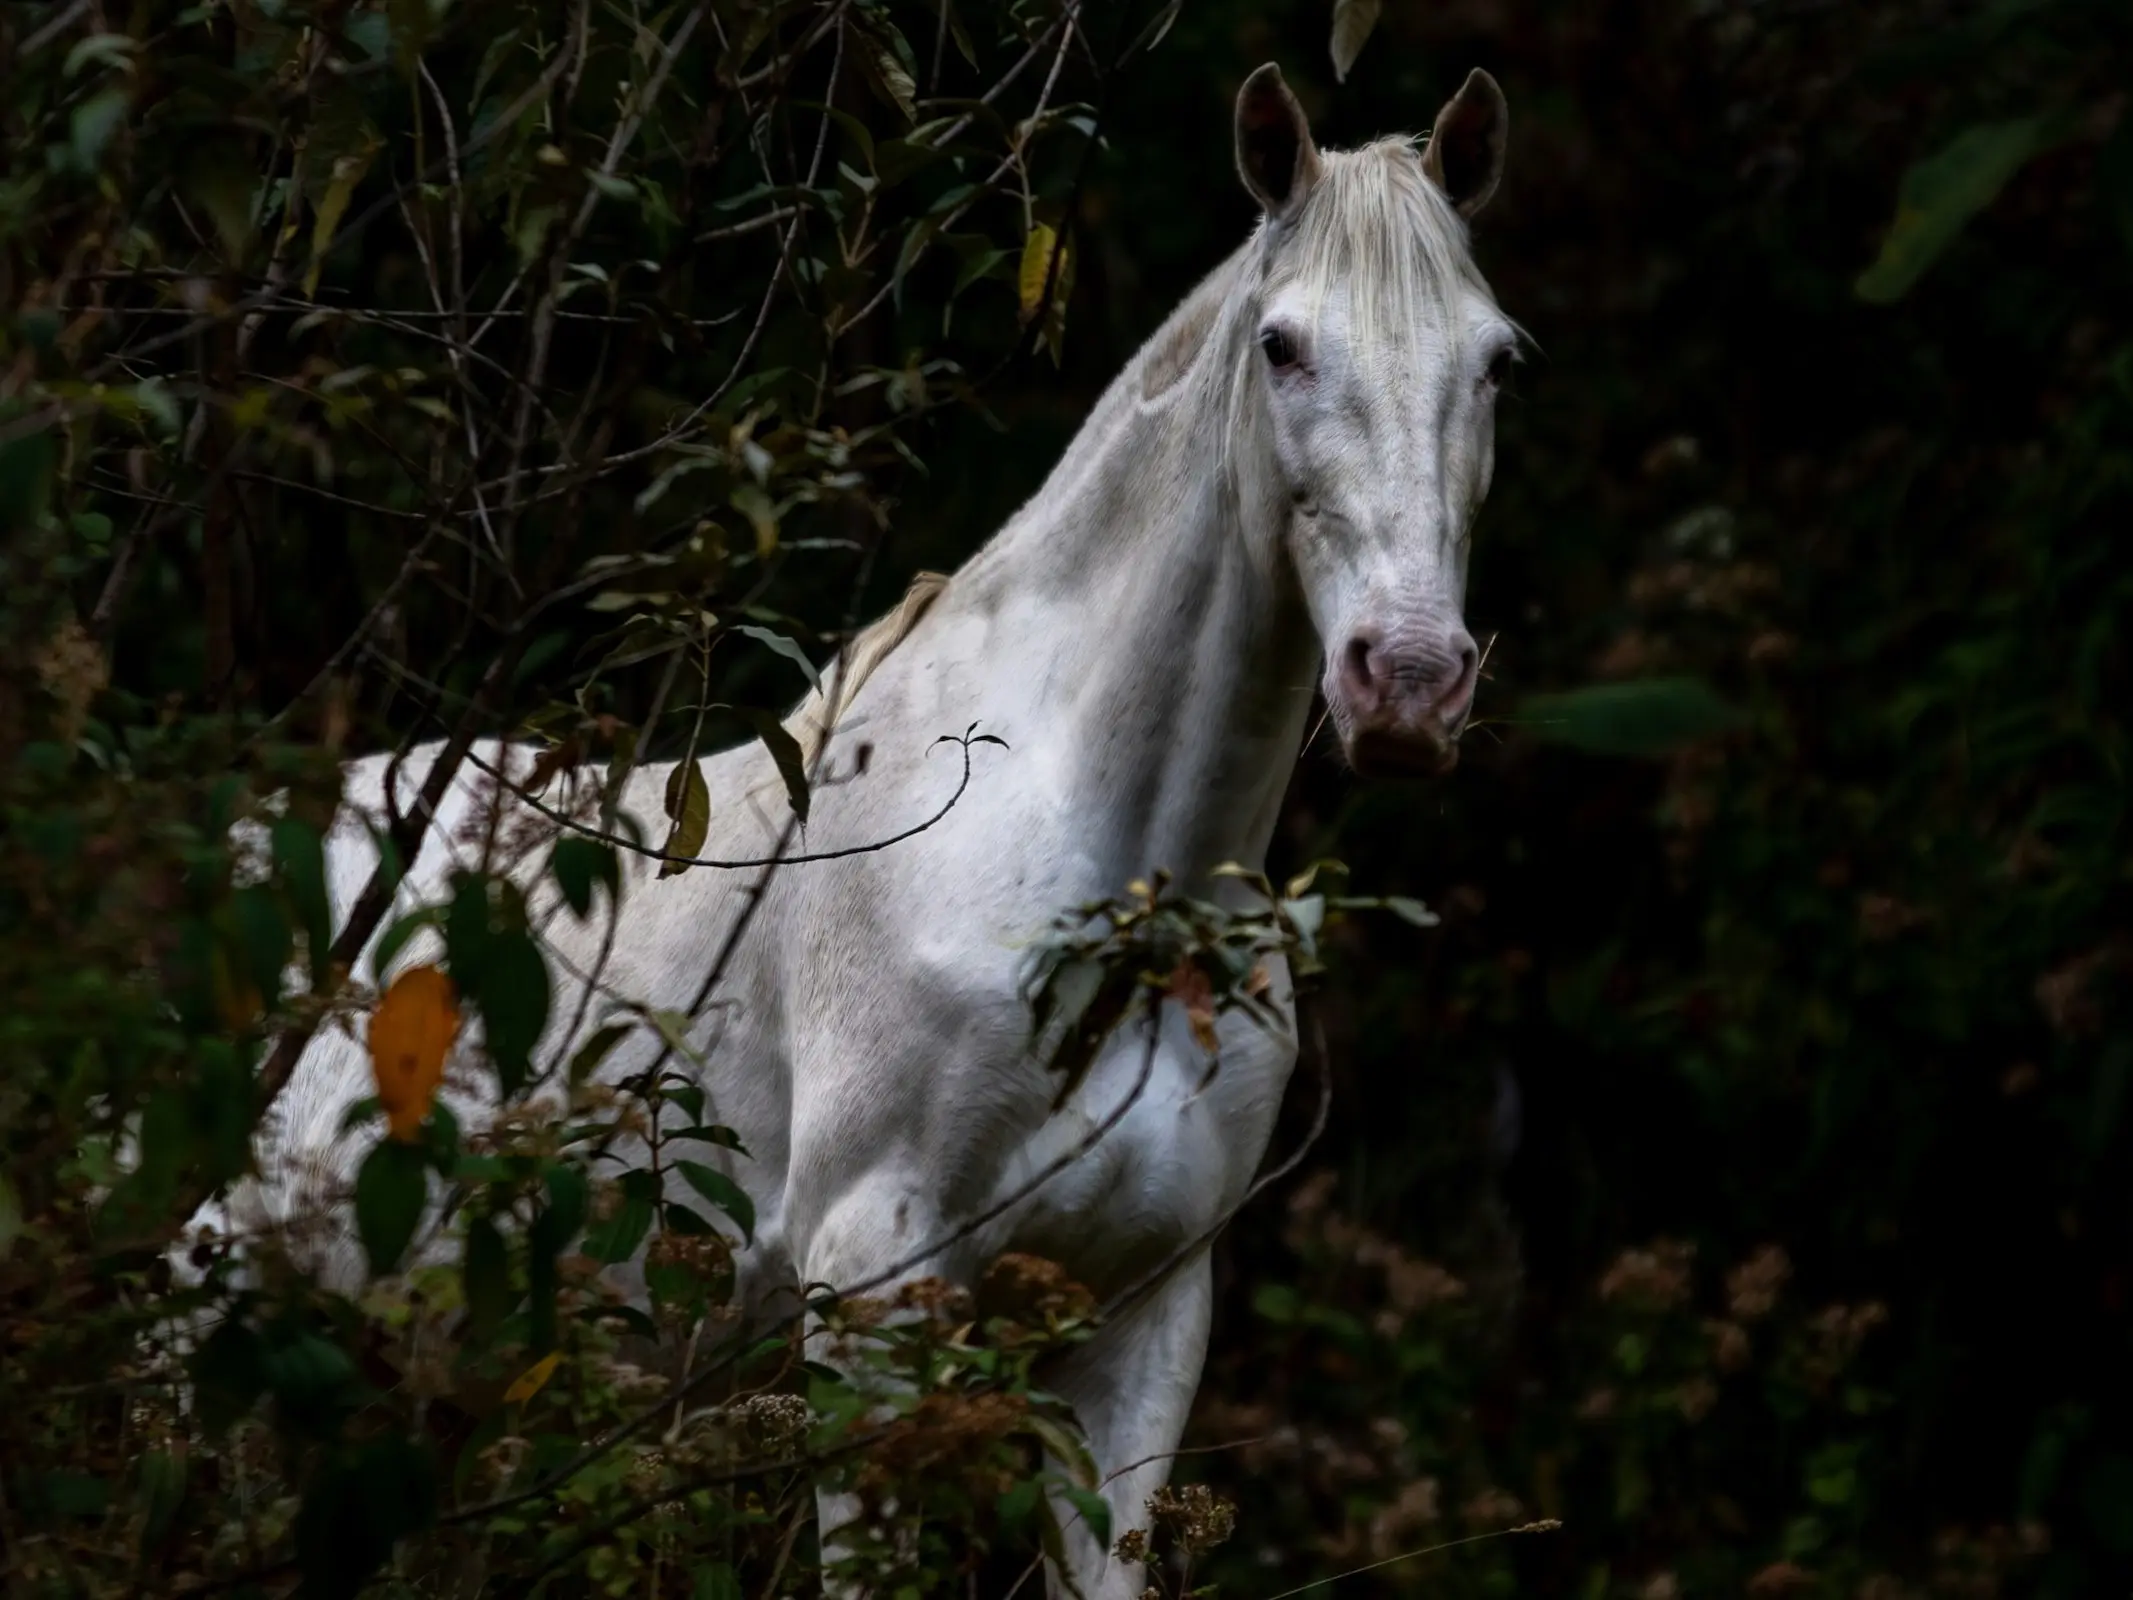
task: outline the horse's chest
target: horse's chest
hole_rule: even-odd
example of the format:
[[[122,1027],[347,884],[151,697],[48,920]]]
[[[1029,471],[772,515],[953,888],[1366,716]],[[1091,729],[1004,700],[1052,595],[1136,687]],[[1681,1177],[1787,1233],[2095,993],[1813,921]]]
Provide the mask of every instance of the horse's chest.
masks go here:
[[[1070,1104],[1030,1138],[1006,1180],[1014,1187],[1055,1166],[1061,1169],[1037,1188],[1031,1205],[1019,1214],[1004,1247],[1049,1256],[1100,1293],[1118,1289],[1214,1230],[1241,1203],[1265,1151],[1295,1054],[1292,1038],[1225,1020],[1220,1055],[1210,1078],[1208,1061],[1180,1017],[1170,1017],[1152,1058],[1144,1041],[1121,1037],[1106,1051]]]

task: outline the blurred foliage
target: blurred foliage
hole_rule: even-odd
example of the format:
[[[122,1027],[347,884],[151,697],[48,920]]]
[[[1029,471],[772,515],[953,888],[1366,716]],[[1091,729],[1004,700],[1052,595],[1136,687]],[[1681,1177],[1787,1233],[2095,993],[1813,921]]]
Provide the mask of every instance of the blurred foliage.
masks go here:
[[[729,1374],[746,1393],[581,1460],[586,1440],[660,1409],[589,1269],[657,1234],[656,1320],[716,1312],[739,1193],[679,1217],[587,1169],[637,1099],[463,1139],[441,1109],[379,1151],[369,1242],[391,1257],[396,1198],[449,1174],[473,1196],[443,1275],[388,1278],[360,1304],[270,1274],[195,1357],[200,1413],[180,1419],[149,1332],[176,1307],[229,1309],[226,1281],[174,1295],[154,1259],[155,1223],[238,1168],[274,1037],[372,1003],[320,909],[316,848],[341,753],[479,724],[616,765],[744,738],[910,570],[953,566],[1028,493],[1120,362],[1252,222],[1229,172],[1230,97],[1260,60],[1279,58],[1329,145],[1424,125],[1470,66],[1494,71],[1513,105],[1508,176],[1477,228],[1482,265],[1541,350],[1505,407],[1468,605],[1489,673],[1460,771],[1426,792],[1357,785],[1320,753],[1299,770],[1274,870],[1339,853],[1364,891],[1418,896],[1442,921],[1325,927],[1335,1107],[1311,1177],[1246,1211],[1218,1252],[1223,1300],[1183,1485],[1124,1536],[1168,1553],[1166,1585],[1262,1595],[1539,1517],[1563,1530],[1392,1560],[1341,1593],[1899,1596],[2109,1593],[2133,1576],[2127,1088],[2133,1083],[2125,710],[2133,610],[2133,14],[2110,0],[1446,0],[1442,5],[1202,4],[1090,15],[1084,32],[1053,7],[403,5],[12,8],[5,17],[0,652],[0,1039],[0,1540],[29,1592],[117,1593],[286,1564],[358,1581],[408,1532],[394,1580],[427,1594],[549,1577],[572,1592],[739,1594],[807,1585],[807,1478],[868,1420],[849,1391],[767,1346]],[[1072,1290],[1019,1263],[1005,1304],[920,1298],[878,1336],[913,1408],[876,1462],[923,1497],[924,1551],[867,1550],[949,1588],[990,1551],[1016,1570],[1046,1539],[1024,1463],[1056,1430],[1038,1359],[1087,1328]],[[1117,970],[1221,1004],[1252,997],[1228,927],[1125,903]],[[528,982],[482,982],[483,951],[525,968],[523,913],[478,879],[436,914],[467,1006],[547,1008]],[[286,790],[264,881],[233,885],[225,829]],[[551,859],[572,906],[612,917],[601,856]],[[486,1335],[448,1361],[443,1326]],[[448,1396],[487,1385],[485,1421]]]

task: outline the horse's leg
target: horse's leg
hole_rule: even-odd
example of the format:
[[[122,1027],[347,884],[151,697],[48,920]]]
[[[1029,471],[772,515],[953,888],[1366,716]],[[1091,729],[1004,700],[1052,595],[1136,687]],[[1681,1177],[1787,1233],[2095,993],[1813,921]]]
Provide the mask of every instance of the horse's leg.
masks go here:
[[[923,1260],[877,1284],[872,1280],[946,1234],[925,1185],[913,1174],[877,1176],[854,1186],[831,1207],[810,1238],[802,1263],[803,1281],[846,1291],[865,1283],[864,1298],[888,1299],[907,1283],[933,1274],[963,1282],[949,1261]],[[907,1388],[892,1375],[870,1368],[857,1353],[866,1336],[862,1333],[832,1336],[812,1314],[807,1322],[809,1356],[843,1373],[854,1386],[879,1398],[876,1415],[886,1420]],[[825,1488],[817,1492],[818,1532],[824,1569],[853,1555],[865,1510],[860,1495]],[[825,1594],[845,1598],[865,1593],[864,1585],[849,1581],[825,1581]],[[892,1504],[884,1508],[892,1525],[896,1517]],[[907,1542],[892,1531],[898,1549]]]
[[[1130,1529],[1147,1527],[1146,1500],[1168,1480],[1201,1374],[1208,1341],[1212,1296],[1210,1257],[1204,1247],[1161,1286],[1068,1356],[1049,1378],[1049,1387],[1072,1405],[1087,1437],[1111,1514],[1111,1541]],[[1070,1504],[1055,1507],[1065,1533],[1066,1579],[1084,1600],[1134,1600],[1146,1585],[1142,1565],[1115,1559]],[[1052,1573],[1053,1595],[1063,1592],[1060,1574]]]

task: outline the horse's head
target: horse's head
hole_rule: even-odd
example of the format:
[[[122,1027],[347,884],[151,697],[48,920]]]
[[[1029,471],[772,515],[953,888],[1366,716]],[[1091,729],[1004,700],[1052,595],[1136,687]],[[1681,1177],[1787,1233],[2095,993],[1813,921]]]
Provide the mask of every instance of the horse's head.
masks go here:
[[[1264,209],[1252,372],[1272,434],[1271,478],[1260,487],[1284,509],[1288,551],[1325,652],[1323,689],[1346,756],[1361,773],[1434,773],[1450,768],[1473,700],[1479,656],[1462,614],[1470,525],[1491,483],[1495,399],[1516,356],[1519,333],[1497,308],[1468,251],[1465,222],[1488,200],[1500,177],[1508,111],[1495,80],[1476,70],[1440,113],[1426,147],[1389,139],[1349,152],[1319,152],[1298,104],[1272,64],[1255,71],[1238,98],[1236,134],[1239,172]]]

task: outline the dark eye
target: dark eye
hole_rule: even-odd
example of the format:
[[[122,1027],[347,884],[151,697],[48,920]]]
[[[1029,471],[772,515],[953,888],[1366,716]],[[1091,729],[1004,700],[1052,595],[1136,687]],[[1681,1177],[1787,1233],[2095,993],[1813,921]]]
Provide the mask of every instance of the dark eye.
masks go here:
[[[1277,328],[1269,328],[1260,335],[1260,345],[1272,367],[1278,370],[1285,370],[1296,365],[1298,358],[1296,348],[1287,333]]]
[[[1491,387],[1500,389],[1508,381],[1515,359],[1512,349],[1506,347],[1497,351],[1490,360],[1485,379]]]

